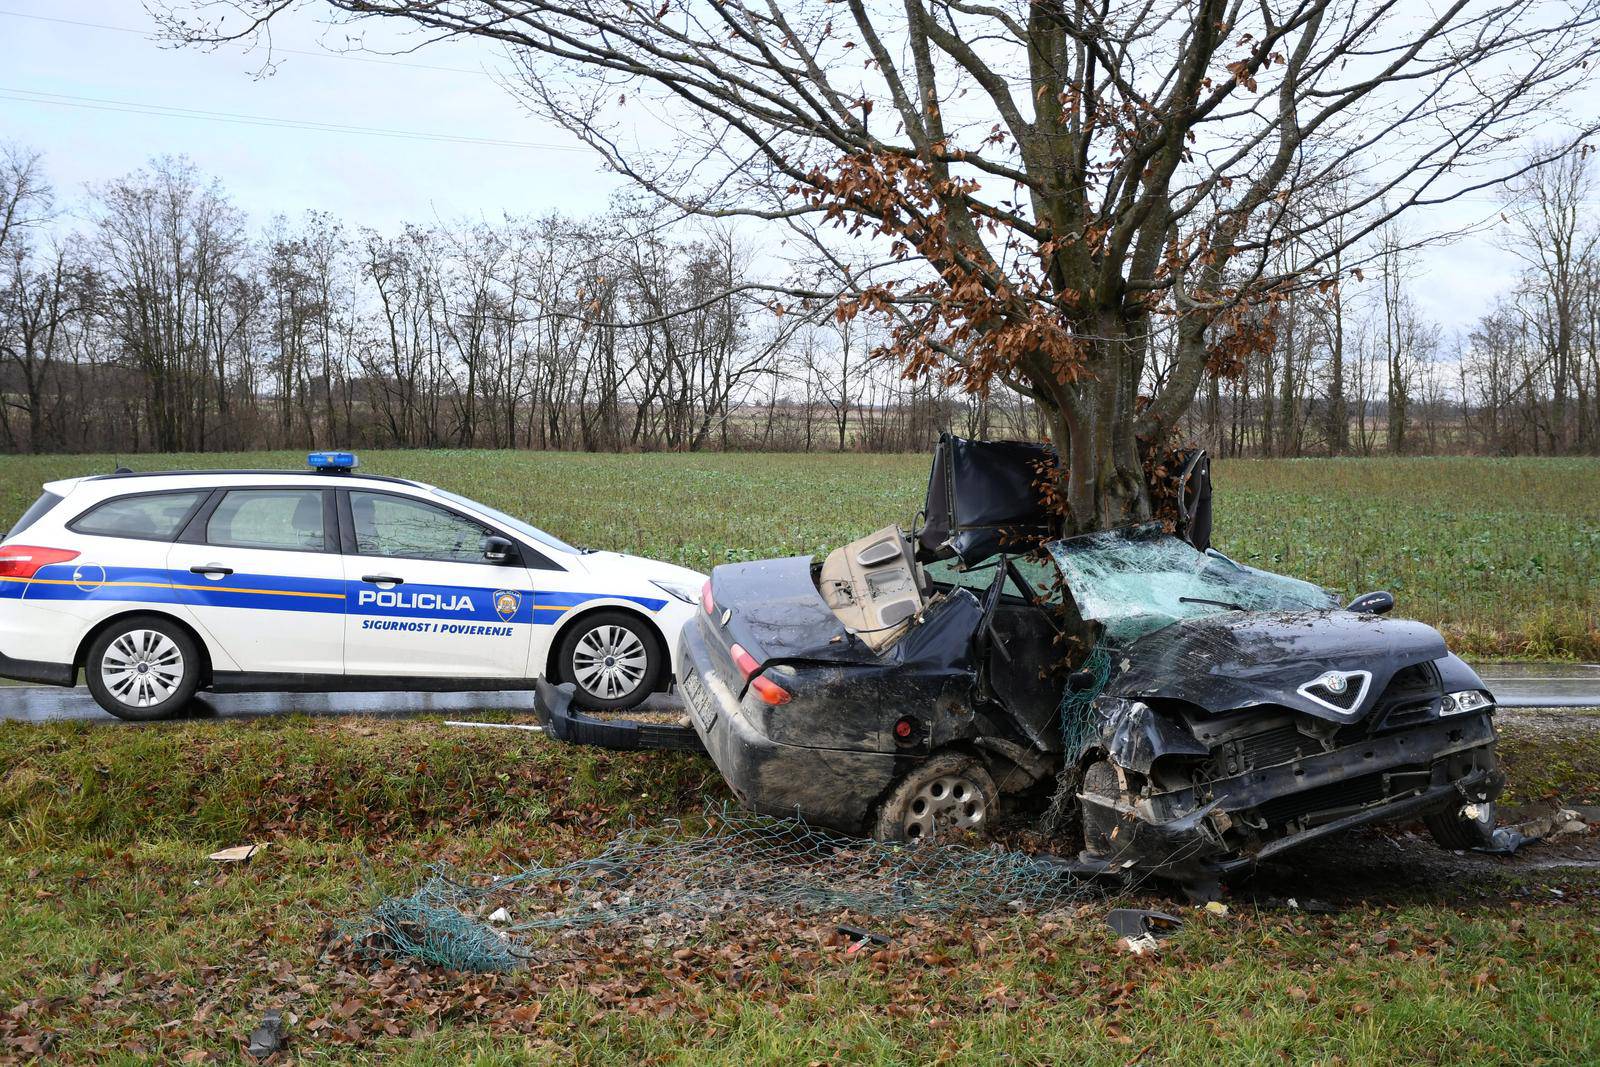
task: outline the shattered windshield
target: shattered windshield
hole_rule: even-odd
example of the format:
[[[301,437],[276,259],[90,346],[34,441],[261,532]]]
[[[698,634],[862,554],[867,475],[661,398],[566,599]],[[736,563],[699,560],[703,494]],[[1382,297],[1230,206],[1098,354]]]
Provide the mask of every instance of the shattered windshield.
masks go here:
[[[1056,541],[1047,546],[1083,617],[1103,623],[1108,638],[1122,644],[1179,621],[1233,611],[1279,611],[1326,610],[1340,605],[1328,591],[1311,583],[1241,565],[1214,551],[1201,552],[1186,542],[1163,531],[1157,523]]]
[[[926,566],[925,571],[934,582],[967,588],[980,594],[992,584],[1000,559],[996,558],[974,567],[962,569],[956,559],[934,561]],[[1045,560],[1023,556],[1010,558],[1036,595],[1049,600],[1058,583],[1049,562]],[[1006,592],[1022,596],[1022,590],[1014,588],[1014,583],[1008,583]]]

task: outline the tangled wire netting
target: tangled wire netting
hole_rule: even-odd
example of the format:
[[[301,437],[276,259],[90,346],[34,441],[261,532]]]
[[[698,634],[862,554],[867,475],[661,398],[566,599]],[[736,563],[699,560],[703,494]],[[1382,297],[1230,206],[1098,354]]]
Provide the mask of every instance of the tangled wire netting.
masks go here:
[[[1000,849],[931,843],[912,846],[838,836],[795,819],[769,818],[724,805],[706,810],[703,830],[673,819],[655,826],[632,826],[615,837],[599,855],[553,867],[530,865],[503,876],[460,876],[441,866],[413,894],[387,897],[351,932],[361,941],[438,965],[469,971],[508,971],[530,956],[540,932],[639,923],[667,915],[700,919],[771,909],[810,915],[843,912],[879,917],[916,913],[991,913],[1019,907],[1045,911],[1098,895],[1091,885],[1070,875],[1062,860]]]

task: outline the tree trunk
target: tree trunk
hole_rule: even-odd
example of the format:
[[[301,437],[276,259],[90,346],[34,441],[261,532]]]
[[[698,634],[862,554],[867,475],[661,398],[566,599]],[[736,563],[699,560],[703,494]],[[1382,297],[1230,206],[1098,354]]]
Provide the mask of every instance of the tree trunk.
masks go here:
[[[1052,439],[1064,461],[1065,534],[1070,535],[1113,528],[1150,520],[1152,512],[1146,474],[1140,460],[1136,403],[1143,362],[1143,337],[1108,315],[1096,323],[1088,360],[1090,376],[1071,383],[1053,384],[1036,396],[1047,417]]]

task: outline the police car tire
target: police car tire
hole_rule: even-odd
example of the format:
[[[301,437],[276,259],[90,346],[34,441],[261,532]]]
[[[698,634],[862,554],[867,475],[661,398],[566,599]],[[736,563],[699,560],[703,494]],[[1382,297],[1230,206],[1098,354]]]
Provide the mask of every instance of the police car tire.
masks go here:
[[[602,610],[586,617],[564,634],[558,649],[557,666],[561,680],[572,683],[576,689],[576,702],[579,707],[597,710],[626,710],[641,704],[658,686],[663,668],[661,651],[656,638],[649,626],[630,613],[618,610]],[[579,677],[574,658],[585,637],[604,627],[618,627],[631,633],[643,647],[646,661],[643,675],[634,689],[618,697],[607,697],[590,690]]]
[[[85,657],[84,670],[88,686],[96,702],[110,714],[128,721],[150,721],[174,717],[188,707],[197,689],[201,672],[201,653],[192,638],[180,627],[158,616],[132,616],[119,621],[106,629],[92,642]],[[182,658],[181,676],[172,691],[160,702],[143,707],[123,702],[110,690],[103,678],[103,664],[108,651],[119,638],[138,631],[148,631],[162,636],[176,647]]]

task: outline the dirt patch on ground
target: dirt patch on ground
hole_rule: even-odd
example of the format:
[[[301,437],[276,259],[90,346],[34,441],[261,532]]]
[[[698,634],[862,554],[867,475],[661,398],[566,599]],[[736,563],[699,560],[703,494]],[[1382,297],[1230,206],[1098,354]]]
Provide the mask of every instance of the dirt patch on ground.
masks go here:
[[[1301,848],[1263,865],[1254,876],[1234,886],[1235,893],[1325,901],[1336,906],[1357,904],[1438,903],[1481,903],[1488,899],[1511,899],[1580,892],[1600,896],[1600,835],[1592,828],[1588,833],[1529,843],[1510,856],[1440,849],[1420,827],[1379,828],[1359,830]]]

